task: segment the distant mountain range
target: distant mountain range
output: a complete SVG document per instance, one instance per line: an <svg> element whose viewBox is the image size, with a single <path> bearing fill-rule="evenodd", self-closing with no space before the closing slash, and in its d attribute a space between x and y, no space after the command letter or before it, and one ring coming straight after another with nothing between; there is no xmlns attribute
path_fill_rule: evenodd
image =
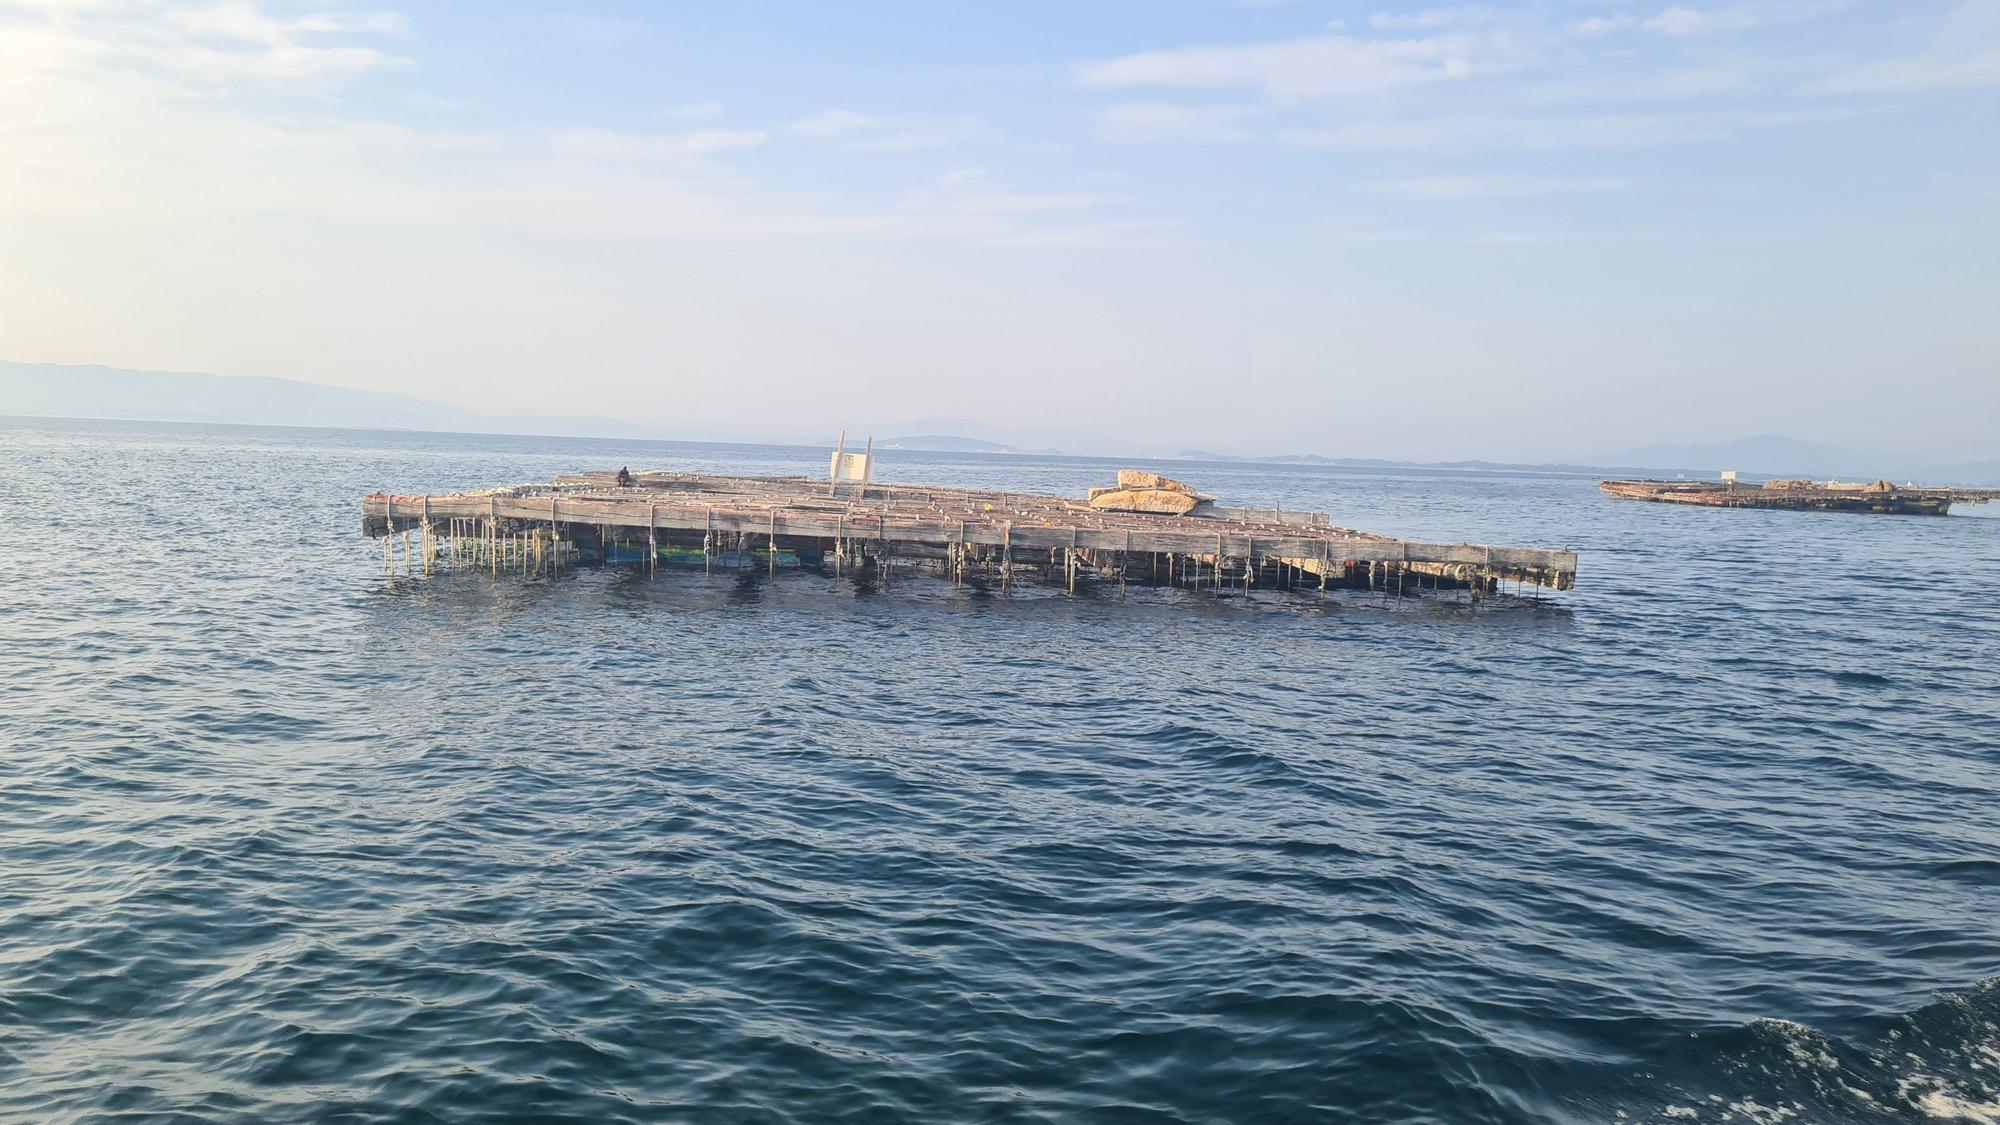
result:
<svg viewBox="0 0 2000 1125"><path fill-rule="evenodd" d="M126 370L93 365L75 366L0 362L0 414L36 416L487 433L519 433L556 436L631 438L661 437L657 432L610 418L481 414L400 394L359 390L278 378Z"/></svg>
<svg viewBox="0 0 2000 1125"><path fill-rule="evenodd" d="M919 435L875 440L874 447L878 449L943 452L966 452L1010 454L1062 455L1062 451L1053 448L1027 449L989 440L949 435Z"/></svg>
<svg viewBox="0 0 2000 1125"><path fill-rule="evenodd" d="M1115 453L1125 444L1103 434L1067 428L1001 428L974 419L928 419L891 421L885 425L879 421L869 430L849 429L850 434L860 433L916 435L876 439L876 447L932 451L1094 456Z"/></svg>
<svg viewBox="0 0 2000 1125"><path fill-rule="evenodd" d="M1569 463L1519 463L1482 460L1430 461L1375 458L1340 458L1314 454L1286 454L1251 456L1217 453L1198 449L1183 451L1176 456L1178 460L1287 465L1321 465L1345 468L1369 468L1390 469L1417 468L1433 470L1537 472L1589 475L1607 472L1607 466Z"/></svg>
<svg viewBox="0 0 2000 1125"><path fill-rule="evenodd" d="M602 417L487 415L404 395L277 378L127 370L94 365L73 366L0 362L0 415L12 415L616 438L727 440L706 435L669 434L634 423ZM1590 475L1680 475L1711 477L1731 468L1750 478L1789 477L1914 480L1940 484L2000 486L2000 459L1965 462L1851 449L1771 435L1713 443L1646 446L1583 462L1523 464L1475 460L1434 462L1335 457L1306 453L1248 456L1186 448L1174 460L1316 465L1356 468L1536 472ZM1103 435L1068 429L1001 430L972 420L929 420L875 428L874 432L912 435L876 440L876 449L990 454L1103 456L1125 445ZM809 438L794 436L790 440L814 445Z"/></svg>

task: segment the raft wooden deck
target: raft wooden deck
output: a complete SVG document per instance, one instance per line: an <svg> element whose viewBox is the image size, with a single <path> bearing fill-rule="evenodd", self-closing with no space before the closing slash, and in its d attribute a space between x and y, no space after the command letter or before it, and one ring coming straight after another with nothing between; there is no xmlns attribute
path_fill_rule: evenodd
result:
<svg viewBox="0 0 2000 1125"><path fill-rule="evenodd" d="M1781 481L1763 485L1733 481L1604 480L1599 482L1601 492L1623 498L1714 507L1855 512L1880 514L1947 515L1952 504L1978 504L2000 499L2000 491L1916 486L1868 486L1834 487L1802 481Z"/></svg>
<svg viewBox="0 0 2000 1125"><path fill-rule="evenodd" d="M734 477L647 471L621 487L611 472L559 477L552 485L522 485L446 495L371 494L361 500L362 531L369 538L402 537L405 565L446 566L535 571L581 562L690 563L705 565L815 566L834 575L922 570L958 581L1058 580L1074 590L1081 581L1197 586L1497 590L1502 582L1560 590L1573 588L1578 563L1573 551L1409 541L1332 526L1325 514L1208 506L1188 516L1098 511L1081 499L989 490L872 483L835 485L802 477Z"/></svg>

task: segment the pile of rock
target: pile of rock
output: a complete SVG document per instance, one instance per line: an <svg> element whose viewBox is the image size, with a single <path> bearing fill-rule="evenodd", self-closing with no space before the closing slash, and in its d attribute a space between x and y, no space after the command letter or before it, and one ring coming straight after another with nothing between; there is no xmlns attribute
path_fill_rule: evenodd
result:
<svg viewBox="0 0 2000 1125"><path fill-rule="evenodd" d="M1117 486L1091 489L1089 493L1090 507L1099 510L1185 515L1201 505L1213 502L1213 497L1198 491L1186 484L1154 473L1139 470L1125 469L1119 471Z"/></svg>

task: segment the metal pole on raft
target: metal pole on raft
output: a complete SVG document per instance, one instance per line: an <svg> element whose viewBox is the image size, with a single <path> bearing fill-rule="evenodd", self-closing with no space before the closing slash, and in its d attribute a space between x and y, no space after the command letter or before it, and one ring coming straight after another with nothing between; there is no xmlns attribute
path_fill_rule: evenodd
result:
<svg viewBox="0 0 2000 1125"><path fill-rule="evenodd" d="M1011 520L1003 522L1003 531L1002 587L1005 591L1011 583Z"/></svg>

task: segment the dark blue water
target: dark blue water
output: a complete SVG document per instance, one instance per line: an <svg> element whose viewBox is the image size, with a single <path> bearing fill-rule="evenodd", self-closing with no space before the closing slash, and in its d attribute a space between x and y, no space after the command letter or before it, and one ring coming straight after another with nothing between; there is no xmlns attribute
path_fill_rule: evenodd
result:
<svg viewBox="0 0 2000 1125"><path fill-rule="evenodd" d="M1400 534L1579 549L1580 588L1538 603L1500 598L1477 614L1427 599L1214 597L1136 589L1129 599L900 580L887 593L813 575L577 572L553 580L389 577L357 526L361 492L455 489L611 466L823 472L824 451L0 419L0 1117L11 1120L1896 1122L2000 1119L2000 521L1687 510L1603 499L1587 480L1188 465L1182 473L1233 502L1327 508L1341 524ZM893 454L888 478L1078 492L1108 475L1102 462Z"/></svg>

